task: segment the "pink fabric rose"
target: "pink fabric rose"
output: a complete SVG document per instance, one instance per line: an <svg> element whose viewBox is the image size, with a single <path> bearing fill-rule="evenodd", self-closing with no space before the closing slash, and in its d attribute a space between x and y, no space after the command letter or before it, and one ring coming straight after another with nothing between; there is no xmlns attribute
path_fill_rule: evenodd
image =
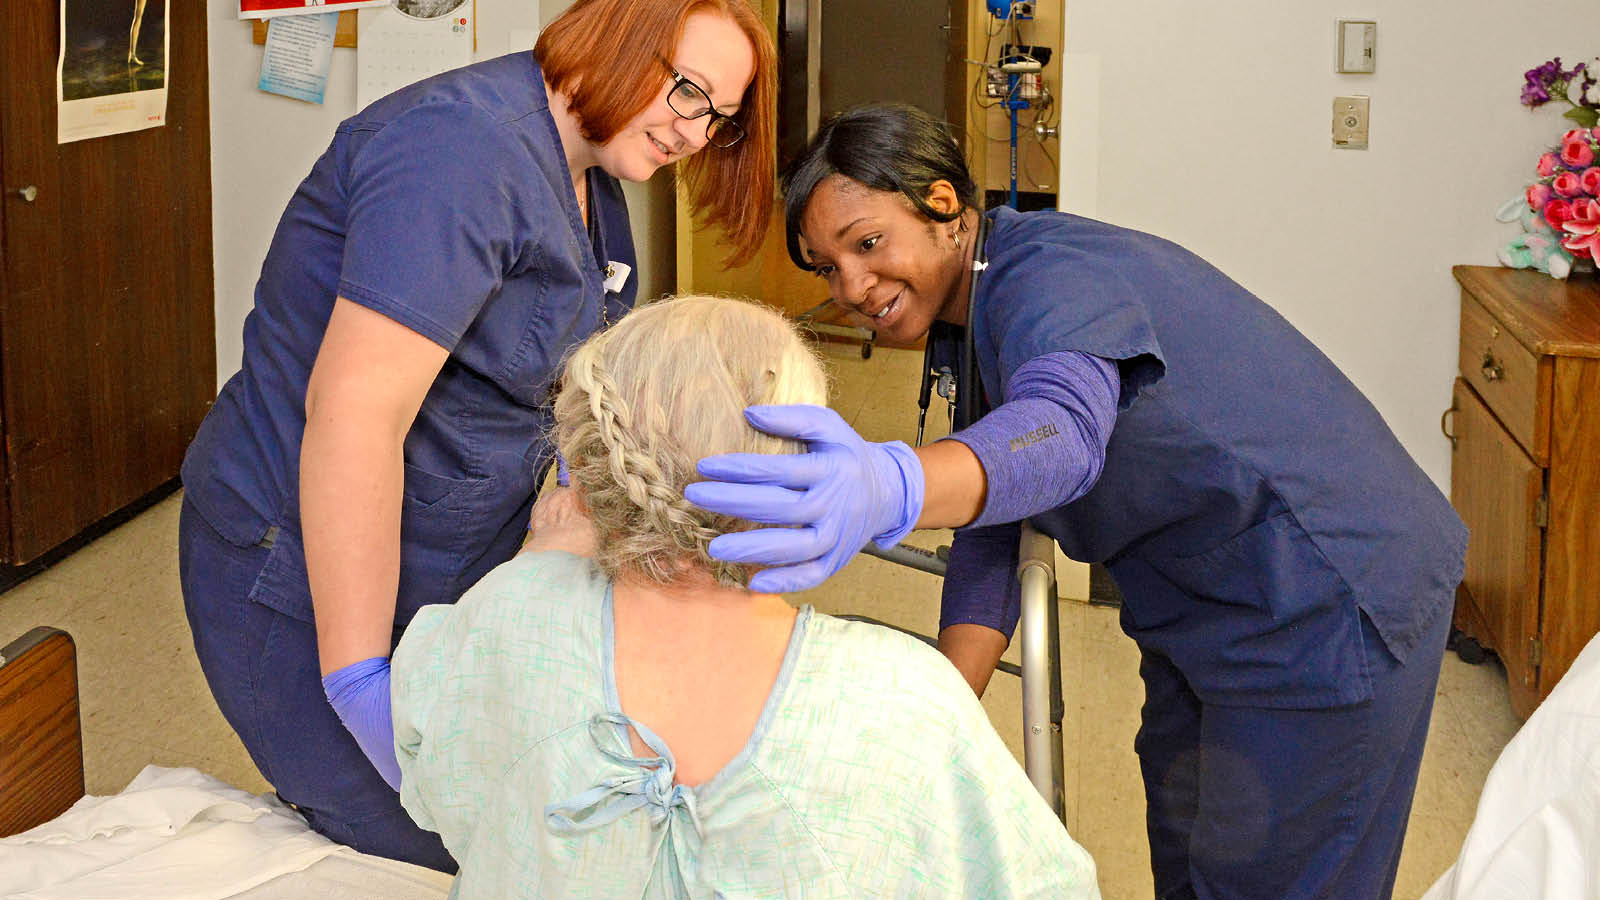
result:
<svg viewBox="0 0 1600 900"><path fill-rule="evenodd" d="M1570 218L1562 224L1563 230L1571 234L1578 235L1594 234L1600 227L1600 200L1586 199L1570 203Z"/></svg>
<svg viewBox="0 0 1600 900"><path fill-rule="evenodd" d="M1593 197L1600 197L1600 167L1589 167L1580 174L1580 185L1584 192Z"/></svg>
<svg viewBox="0 0 1600 900"><path fill-rule="evenodd" d="M1574 171L1564 171L1555 176L1551 184L1552 189L1560 196L1570 198L1578 196L1583 193L1580 178Z"/></svg>
<svg viewBox="0 0 1600 900"><path fill-rule="evenodd" d="M1569 130L1565 132L1561 140L1563 144L1582 138L1587 139L1589 135L1589 130L1582 128Z"/></svg>
<svg viewBox="0 0 1600 900"><path fill-rule="evenodd" d="M1559 160L1555 154L1547 152L1540 157L1538 162L1537 169L1538 174L1543 177L1547 177L1554 174L1557 170L1559 166Z"/></svg>
<svg viewBox="0 0 1600 900"><path fill-rule="evenodd" d="M1578 257L1600 259L1600 202L1592 198L1571 203L1571 217L1563 223L1562 229L1566 234L1561 245Z"/></svg>
<svg viewBox="0 0 1600 900"><path fill-rule="evenodd" d="M1544 219L1554 228L1561 229L1564 223L1572 217L1571 207L1569 201L1559 198L1552 198L1545 206L1543 210Z"/></svg>
<svg viewBox="0 0 1600 900"><path fill-rule="evenodd" d="M1551 197L1551 189L1549 185L1542 183L1536 183L1527 187L1526 196L1529 208L1534 211L1542 210Z"/></svg>
<svg viewBox="0 0 1600 900"><path fill-rule="evenodd" d="M1562 162L1573 168L1582 168L1591 165L1595 160L1595 155L1587 135L1583 132L1578 132L1584 136L1563 142L1560 153Z"/></svg>
<svg viewBox="0 0 1600 900"><path fill-rule="evenodd" d="M1566 237L1562 242L1562 247L1571 253L1575 258L1592 259L1600 259L1600 233L1579 236L1575 235Z"/></svg>

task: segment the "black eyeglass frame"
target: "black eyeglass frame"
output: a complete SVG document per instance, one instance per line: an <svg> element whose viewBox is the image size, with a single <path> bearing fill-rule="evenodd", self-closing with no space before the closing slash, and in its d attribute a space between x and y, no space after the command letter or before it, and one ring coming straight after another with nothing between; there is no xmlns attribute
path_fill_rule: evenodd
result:
<svg viewBox="0 0 1600 900"><path fill-rule="evenodd" d="M711 116L706 128L706 136L709 143L722 149L726 149L735 145L746 136L745 130L735 119L716 110L707 91L697 83L678 72L670 62L663 58L662 61L673 78L673 85L667 95L668 106L678 117L688 120ZM678 90L683 85L691 86L704 100L706 107L697 113L691 115L680 111L672 99ZM733 137L727 141L719 140L719 134L730 133Z"/></svg>

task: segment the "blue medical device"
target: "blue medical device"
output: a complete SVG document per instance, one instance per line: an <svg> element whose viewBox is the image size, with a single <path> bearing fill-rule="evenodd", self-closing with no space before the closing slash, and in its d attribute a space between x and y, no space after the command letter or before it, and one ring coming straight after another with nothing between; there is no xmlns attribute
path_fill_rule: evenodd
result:
<svg viewBox="0 0 1600 900"><path fill-rule="evenodd" d="M1031 106L1030 101L1023 96L1020 87L1023 77L1040 73L1050 57L1050 48L1007 44L1002 47L998 68L1006 77L1007 88L1003 103L1009 121L1009 186L1008 205L1015 209L1018 205L1017 177L1018 165L1018 112ZM1010 22L1034 19L1035 4L1026 0L986 0L987 9L994 18Z"/></svg>
<svg viewBox="0 0 1600 900"><path fill-rule="evenodd" d="M1035 3L1030 0L1021 0L1021 2L1008 2L1008 0L986 0L986 6L993 17L1000 19L1012 18L1017 19L1030 19L1034 18Z"/></svg>

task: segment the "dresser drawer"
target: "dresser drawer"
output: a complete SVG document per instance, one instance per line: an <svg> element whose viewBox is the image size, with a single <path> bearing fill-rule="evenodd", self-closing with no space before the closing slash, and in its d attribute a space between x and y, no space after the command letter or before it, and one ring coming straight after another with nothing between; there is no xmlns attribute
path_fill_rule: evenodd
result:
<svg viewBox="0 0 1600 900"><path fill-rule="evenodd" d="M1461 375L1474 389L1507 430L1535 461L1542 465L1549 464L1549 426L1552 371L1548 359L1536 356L1518 341L1479 303L1463 290L1460 327L1459 364Z"/></svg>

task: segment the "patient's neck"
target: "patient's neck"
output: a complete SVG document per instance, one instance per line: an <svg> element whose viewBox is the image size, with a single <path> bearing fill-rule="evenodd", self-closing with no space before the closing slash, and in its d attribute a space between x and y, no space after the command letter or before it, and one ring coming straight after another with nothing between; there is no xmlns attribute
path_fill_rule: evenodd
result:
<svg viewBox="0 0 1600 900"><path fill-rule="evenodd" d="M667 585L624 573L613 585L615 676L623 712L658 733L675 756L678 782L694 786L710 778L745 747L781 668L797 613L780 597L721 585L705 570L691 570ZM641 741L633 735L635 753L650 755Z"/></svg>

